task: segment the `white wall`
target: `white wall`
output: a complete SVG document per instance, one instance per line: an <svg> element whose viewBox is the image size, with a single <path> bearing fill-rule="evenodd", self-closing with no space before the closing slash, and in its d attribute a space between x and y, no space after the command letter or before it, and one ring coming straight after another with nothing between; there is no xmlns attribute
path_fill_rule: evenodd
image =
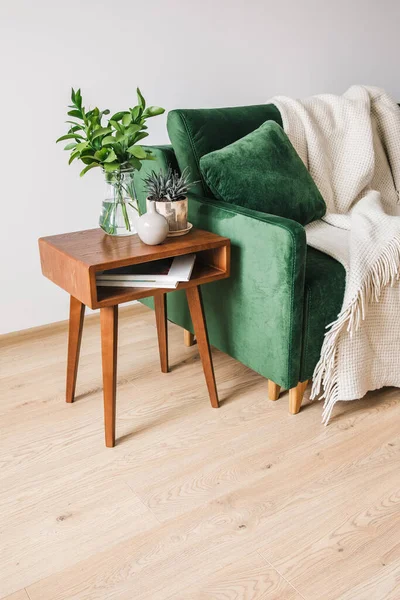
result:
<svg viewBox="0 0 400 600"><path fill-rule="evenodd" d="M67 153L53 141L65 131L64 120L71 86L81 87L86 105L123 109L135 103L135 87L139 85L150 103L167 107L199 107L262 103L275 93L299 96L322 92L342 92L354 82L383 86L400 100L398 37L400 3L396 0L338 0L327 3L320 0L73 0L65 2L53 0L0 0L1 141L0 146L1 189L0 280L1 292L0 331L4 333L67 318L68 296L41 276L37 245L37 237L96 226L103 189L100 172L96 170L79 179L79 165L67 166ZM150 142L167 142L164 116L152 120Z"/></svg>

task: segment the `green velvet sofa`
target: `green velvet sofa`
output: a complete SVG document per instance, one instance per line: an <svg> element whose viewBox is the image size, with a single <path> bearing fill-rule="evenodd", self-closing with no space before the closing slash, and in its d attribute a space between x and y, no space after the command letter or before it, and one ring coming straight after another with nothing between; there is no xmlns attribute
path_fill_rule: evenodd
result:
<svg viewBox="0 0 400 600"><path fill-rule="evenodd" d="M195 226L231 238L231 278L203 286L203 297L211 345L226 353L269 379L269 398L277 400L281 388L289 389L289 411L294 414L299 411L306 380L311 378L320 353L326 326L335 319L341 307L345 284L345 272L343 266L329 256L307 246L304 227L289 219L252 210L216 200L202 177L199 166L201 156L225 146L250 133L267 120L273 119L281 125L281 118L277 107L270 105L225 108L174 110L169 113L167 126L172 145L150 147L157 161L144 163L136 186L140 206L145 207L145 193L142 180L150 170L170 166L181 170L188 166L193 180L197 181L189 196L189 219ZM189 331L193 331L184 291L167 295L168 319Z"/></svg>

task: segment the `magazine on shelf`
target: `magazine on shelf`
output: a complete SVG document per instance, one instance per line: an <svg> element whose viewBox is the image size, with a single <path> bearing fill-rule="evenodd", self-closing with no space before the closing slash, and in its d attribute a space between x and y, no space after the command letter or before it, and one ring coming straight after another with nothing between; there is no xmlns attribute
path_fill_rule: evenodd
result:
<svg viewBox="0 0 400 600"><path fill-rule="evenodd" d="M173 283L166 282L166 283L159 282L133 281L116 280L111 281L109 280L104 282L96 280L97 286L104 287L116 287L120 288L122 287L133 288L131 287L140 288L167 288L174 289L178 286L179 282L177 281Z"/></svg>
<svg viewBox="0 0 400 600"><path fill-rule="evenodd" d="M196 254L186 254L186 255L138 264L100 272L96 274L96 282L98 286L115 287L135 287L176 288L179 282L189 281L193 270Z"/></svg>

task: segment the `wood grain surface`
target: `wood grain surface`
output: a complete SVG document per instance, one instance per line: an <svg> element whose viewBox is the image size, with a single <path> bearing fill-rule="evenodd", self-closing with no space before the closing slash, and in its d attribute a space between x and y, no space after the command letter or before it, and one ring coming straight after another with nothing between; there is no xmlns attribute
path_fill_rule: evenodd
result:
<svg viewBox="0 0 400 600"><path fill-rule="evenodd" d="M228 277L230 270L230 243L228 239L209 232L194 228L188 235L177 238L167 238L163 244L152 246L144 244L137 235L122 237L109 236L100 229L94 229L40 238L39 245L42 273L54 283L87 306L94 309L148 297L154 295L154 288L123 288L96 286L96 273L99 271L192 253L196 253L196 263L190 280L179 284L177 289L184 289L196 285L200 285Z"/></svg>
<svg viewBox="0 0 400 600"><path fill-rule="evenodd" d="M168 360L168 326L167 321L166 298L166 294L162 293L154 295L154 303L159 350L161 371L164 373L168 373L169 369Z"/></svg>
<svg viewBox="0 0 400 600"><path fill-rule="evenodd" d="M400 392L392 387L369 394L361 401L338 404L329 427L321 426L321 404L309 402L309 387L297 418L287 415L288 392L281 392L280 402L267 401L268 381L219 351L212 351L218 378L220 410L211 410L197 345L187 348L182 342L182 329L170 324L170 374L161 374L154 313L140 304L120 309L117 424L120 443L112 450L103 447L103 434L99 315L87 315L83 332L77 393L73 406L65 404L65 359L67 347L67 322L1 337L0 410L0 600L343 600L398 600L400 585L400 502L399 479L400 455Z"/></svg>
<svg viewBox="0 0 400 600"><path fill-rule="evenodd" d="M194 227L188 235L176 238L167 238L162 244L151 246L144 244L137 235L127 236L111 236L106 234L100 228L92 229L40 238L39 245L48 245L62 253L89 267L94 267L98 270L114 268L131 264L135 264L184 254L226 246L229 240L216 234L195 228Z"/></svg>
<svg viewBox="0 0 400 600"><path fill-rule="evenodd" d="M25 590L20 590L6 597L4 600L30 600Z"/></svg>
<svg viewBox="0 0 400 600"><path fill-rule="evenodd" d="M199 286L195 286L187 289L186 294L191 317L196 337L199 353L202 361L203 369L210 398L210 401L213 408L218 408L219 404L217 391L213 364L203 306L202 299L201 290Z"/></svg>
<svg viewBox="0 0 400 600"><path fill-rule="evenodd" d="M118 329L118 305L107 307L100 309L102 360L103 390L105 437L105 442L107 447L114 447L115 443L116 403L117 369Z"/></svg>
<svg viewBox="0 0 400 600"><path fill-rule="evenodd" d="M74 399L75 393L80 351L83 328L85 308L85 305L71 295L70 300L70 310L69 325L68 344L67 363L66 386L66 402L72 403Z"/></svg>

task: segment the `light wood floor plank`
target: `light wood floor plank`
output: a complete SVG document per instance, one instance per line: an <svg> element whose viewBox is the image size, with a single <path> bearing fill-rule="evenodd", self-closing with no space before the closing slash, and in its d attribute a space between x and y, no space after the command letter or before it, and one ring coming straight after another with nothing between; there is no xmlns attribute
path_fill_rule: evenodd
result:
<svg viewBox="0 0 400 600"><path fill-rule="evenodd" d="M29 598L25 590L20 590L6 597L0 599L3 600L29 600Z"/></svg>
<svg viewBox="0 0 400 600"><path fill-rule="evenodd" d="M302 600L302 596L255 552L244 558L208 576L202 577L200 581L171 597L175 600L294 600Z"/></svg>
<svg viewBox="0 0 400 600"><path fill-rule="evenodd" d="M382 562L381 565L387 567L377 573L373 570L370 577L367 576L362 582L340 596L339 600L368 600L376 597L376 594L379 594L379 600L398 600L400 587L400 559L388 565Z"/></svg>
<svg viewBox="0 0 400 600"><path fill-rule="evenodd" d="M324 489L325 475L317 485L311 482L311 487L298 490L297 496L288 488L285 499L280 498L280 489L273 497L267 481L242 489L237 493L210 502L201 509L168 521L165 526L135 539L97 557L81 564L82 577L77 576L72 569L28 589L32 599L35 600L37 591L45 598L56 590L58 581L71 582L55 600L70 598L96 598L100 589L104 597L129 598L135 590L135 598L167 598L178 592L180 586L226 565L253 551L254 546L270 539L273 546L282 529L289 532L288 536L295 544L296 536L305 531L312 532L332 518L332 509L337 501L337 495L342 500L338 514L341 519L350 501L355 503L354 492L359 489L357 500L359 505L363 505L365 494L360 492L360 480L353 477L340 486L340 480L334 479L327 493ZM373 474L370 470L370 485L366 499L375 497L375 490L384 489L383 482L389 487L395 471L394 465L389 463L390 478L378 461ZM157 582L153 582L150 596L148 587L152 572L157 572ZM113 576L116 571L122 574L116 585ZM179 562L179 579L175 568ZM347 496L343 497L345 489Z"/></svg>
<svg viewBox="0 0 400 600"><path fill-rule="evenodd" d="M369 434L376 415L375 410L357 412L355 417L330 428L320 428L320 406L314 404L310 409L309 418L301 420L301 426L283 412L267 410L263 399L259 398L260 390L246 394L246 405L242 407L240 401L236 402L215 429L203 426L203 435L195 435L196 431L185 437L184 433L176 440L171 440L173 447L168 447L168 440L162 447L159 453L157 443L153 449L157 457L150 476L143 467L151 457L135 465L130 463L125 472L132 487L161 521L200 506L223 495L251 487L261 480L269 481L264 495L280 498L280 505L285 494L292 494L294 480L301 472L301 486L321 480L321 486L326 490L330 485L337 485L333 476L332 484L326 476L327 463L339 481L352 480L360 470L361 463L364 473L377 462L379 468L380 463L398 458L397 446L388 446L386 442L393 443L397 435L396 423L392 421L391 409L394 405L391 399L380 401L379 408L382 427L373 438ZM213 461L204 461L204 433L213 456ZM310 451L310 437L319 449L316 453ZM181 452L181 460L169 460L177 450ZM358 431L360 444L354 444L354 430ZM343 467L343 453L347 458L346 470ZM282 430L288 435L282 445ZM220 434L222 443L218 443L216 434ZM236 451L240 446L240 456Z"/></svg>
<svg viewBox="0 0 400 600"><path fill-rule="evenodd" d="M382 492L386 487L385 494L367 493L351 497L347 496L348 502L347 514L341 523L336 524L337 519L335 515L329 527L329 521L320 524L319 531L311 531L305 544L294 542L288 556L281 559L277 558L280 541L287 542L285 534L279 535L272 545L267 543L261 554L274 562L274 566L299 589L308 598L318 598L324 589L324 599L331 600L357 598L386 598L388 593L392 594L396 588L399 596L400 570L400 521L397 517L400 513L400 493L392 492L388 486L382 486L377 478L374 482L375 490ZM326 569L335 573L335 578L326 573ZM385 480L385 472L381 475Z"/></svg>
<svg viewBox="0 0 400 600"><path fill-rule="evenodd" d="M267 381L220 352L213 352L221 408L211 410L196 346L184 347L181 328L169 324L171 374L160 373L154 313L139 305L121 309L119 345L117 420L118 445L112 450L104 448L103 437L99 318L91 315L84 328L76 403L68 406L64 401L66 342L66 323L1 338L0 410L0 527L1 541L0 598L26 600L25 586L31 600L110 600L235 599L396 600L400 560L398 475L400 459L400 390L376 391L360 402L339 404L329 427L321 427L321 404L310 404L307 390L303 409L297 417L287 415L287 392L275 404L267 401Z"/></svg>
<svg viewBox="0 0 400 600"><path fill-rule="evenodd" d="M116 473L112 478L109 473L105 476L98 461L83 462L75 464L76 471L69 470L66 474L52 470L26 485L13 488L6 486L8 497L3 492L0 501L0 528L1 532L0 559L0 590L7 593L13 588L27 587L32 583L68 566L77 564L82 560L133 536L141 531L149 530L158 524L154 516L133 493Z"/></svg>

